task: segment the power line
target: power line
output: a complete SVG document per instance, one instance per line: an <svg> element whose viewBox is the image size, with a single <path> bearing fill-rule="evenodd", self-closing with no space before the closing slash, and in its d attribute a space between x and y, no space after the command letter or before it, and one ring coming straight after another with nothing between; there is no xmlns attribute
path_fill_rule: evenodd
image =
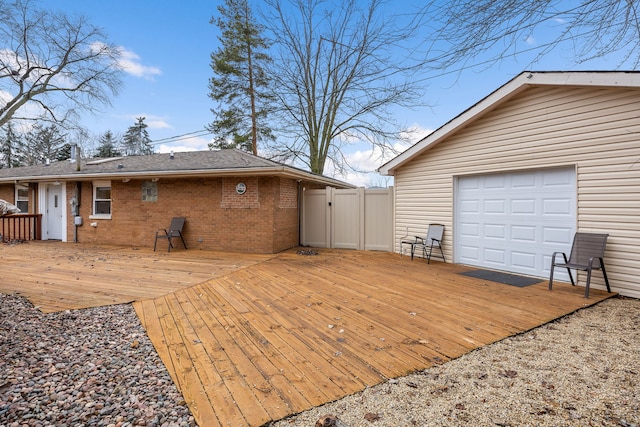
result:
<svg viewBox="0 0 640 427"><path fill-rule="evenodd" d="M200 137L213 134L214 133L206 129L201 129L203 130L194 131L178 135L168 137L150 141L150 145L158 145L164 143L168 143L175 142L196 137Z"/></svg>

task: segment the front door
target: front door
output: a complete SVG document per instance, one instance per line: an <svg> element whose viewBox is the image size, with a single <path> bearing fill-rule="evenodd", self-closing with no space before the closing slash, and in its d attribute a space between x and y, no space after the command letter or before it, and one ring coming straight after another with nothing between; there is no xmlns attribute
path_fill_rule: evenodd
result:
<svg viewBox="0 0 640 427"><path fill-rule="evenodd" d="M47 185L47 201L46 205L47 209L46 214L46 240L62 240L63 203L62 198L62 185Z"/></svg>

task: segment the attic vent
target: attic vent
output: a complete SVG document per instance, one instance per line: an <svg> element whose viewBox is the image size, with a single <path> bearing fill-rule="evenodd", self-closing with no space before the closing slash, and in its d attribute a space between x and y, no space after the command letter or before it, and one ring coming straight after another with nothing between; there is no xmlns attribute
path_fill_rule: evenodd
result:
<svg viewBox="0 0 640 427"><path fill-rule="evenodd" d="M107 158L96 160L89 162L86 163L86 165L96 165L110 162L120 160L124 157L115 157L113 158Z"/></svg>

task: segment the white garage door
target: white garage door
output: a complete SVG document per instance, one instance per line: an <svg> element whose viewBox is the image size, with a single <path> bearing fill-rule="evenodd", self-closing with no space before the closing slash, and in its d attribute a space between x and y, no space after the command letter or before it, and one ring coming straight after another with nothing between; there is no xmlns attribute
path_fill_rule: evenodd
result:
<svg viewBox="0 0 640 427"><path fill-rule="evenodd" d="M534 276L548 277L552 252L557 251L569 251L576 225L576 181L574 168L563 168L461 177L457 181L454 238L455 261L459 263Z"/></svg>

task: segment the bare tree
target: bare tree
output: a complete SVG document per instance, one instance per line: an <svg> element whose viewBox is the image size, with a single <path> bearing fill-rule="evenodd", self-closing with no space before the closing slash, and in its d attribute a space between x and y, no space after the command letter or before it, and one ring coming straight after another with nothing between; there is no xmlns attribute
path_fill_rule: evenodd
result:
<svg viewBox="0 0 640 427"><path fill-rule="evenodd" d="M117 93L121 85L121 69L118 63L120 52L117 47L107 42L104 34L82 17L73 17L37 8L33 0L0 0L0 86L0 127L12 119L32 120L37 119L60 123L73 122L79 111L97 112L101 106L108 105L111 97Z"/></svg>
<svg viewBox="0 0 640 427"><path fill-rule="evenodd" d="M434 35L428 59L432 66L444 68L454 65L477 63L476 58L482 58L482 63L489 65L510 56L516 56L525 52L536 52L535 61L564 43L571 46L575 62L580 63L615 53L620 55L611 64L612 69L626 64L636 68L640 63L640 50L638 46L640 38L640 2L632 0L627 1L611 0L580 0L576 2L564 0L535 0L527 2L510 0L501 1L489 0L450 0L446 2L431 1L422 9L422 14L431 18L429 21Z"/></svg>
<svg viewBox="0 0 640 427"><path fill-rule="evenodd" d="M267 21L274 36L274 47L279 55L273 75L277 83L276 94L282 107L283 145L274 148L281 157L294 158L304 163L313 173L323 173L328 160L338 170L350 168L341 149L355 141L369 142L380 155L393 150L393 142L401 139L407 130L395 120L394 107L409 108L416 105L424 90L423 84L414 83L411 78L415 70L416 62L406 48L419 29L419 24L408 15L394 15L381 0L360 1L354 0L336 1L310 0L267 0L273 14Z"/></svg>

